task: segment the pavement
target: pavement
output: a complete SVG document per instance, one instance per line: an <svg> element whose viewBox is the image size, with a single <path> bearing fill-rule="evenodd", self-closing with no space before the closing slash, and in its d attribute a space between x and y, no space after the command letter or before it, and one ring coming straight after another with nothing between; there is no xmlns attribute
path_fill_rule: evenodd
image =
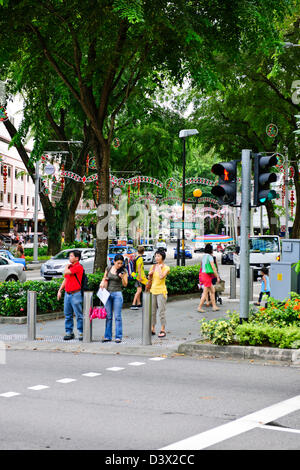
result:
<svg viewBox="0 0 300 470"><path fill-rule="evenodd" d="M156 328L156 335L151 337L152 345L142 345L142 309L136 310L130 310L130 308L123 308L122 312L123 324L123 341L119 344L114 342L102 343L101 341L104 335L105 320L97 319L93 320L92 329L92 342L88 343L82 342L76 338L70 341L64 341L64 319L59 319L37 322L36 327L36 341L27 341L27 324L0 324L0 341L4 342L9 349L40 350L57 350L69 352L83 352L107 354L117 354L166 355L176 353L181 343L196 341L200 336L200 326L199 322L203 317L210 319L224 316L229 309L233 311L239 309L239 300L233 300L223 297L223 305L219 305L220 310L214 313L211 308L206 308L206 313L202 314L197 311L200 295L196 293L175 298L169 297L167 305L167 314L166 337L161 339L157 336L160 330L159 319ZM76 337L76 323L74 319L74 332Z"/></svg>

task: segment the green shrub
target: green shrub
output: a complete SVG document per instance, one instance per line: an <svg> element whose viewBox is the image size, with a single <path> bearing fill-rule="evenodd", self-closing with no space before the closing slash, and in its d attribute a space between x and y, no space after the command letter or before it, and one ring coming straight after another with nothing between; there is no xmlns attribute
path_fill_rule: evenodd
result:
<svg viewBox="0 0 300 470"><path fill-rule="evenodd" d="M291 298L288 298L283 301L280 301L270 297L267 301L267 307L260 307L257 312L253 313L249 316L249 322L257 324L266 324L276 326L287 326L299 322L300 306L300 295L291 291Z"/></svg>
<svg viewBox="0 0 300 470"><path fill-rule="evenodd" d="M296 326L275 327L270 325L262 325L245 322L237 326L236 331L237 340L243 345L248 345L273 346L281 348L300 348L300 328Z"/></svg>
<svg viewBox="0 0 300 470"><path fill-rule="evenodd" d="M207 322L205 318L200 321L200 328L203 338L213 343L213 344L224 345L233 344L236 330L236 328L239 322L239 316L235 312L229 314L227 318L215 319L208 321Z"/></svg>

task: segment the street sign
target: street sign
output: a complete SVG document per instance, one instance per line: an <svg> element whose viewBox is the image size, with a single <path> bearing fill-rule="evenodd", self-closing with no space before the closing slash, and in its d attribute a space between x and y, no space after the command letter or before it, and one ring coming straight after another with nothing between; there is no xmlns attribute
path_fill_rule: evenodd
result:
<svg viewBox="0 0 300 470"><path fill-rule="evenodd" d="M184 222L184 226L183 228L183 223L182 221L178 222L171 221L170 224L170 229L199 229L203 226L199 223L193 222Z"/></svg>

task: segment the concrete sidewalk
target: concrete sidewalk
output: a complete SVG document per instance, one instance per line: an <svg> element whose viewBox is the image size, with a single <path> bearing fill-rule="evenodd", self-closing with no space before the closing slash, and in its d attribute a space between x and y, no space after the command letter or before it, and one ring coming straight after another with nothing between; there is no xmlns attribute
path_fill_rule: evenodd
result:
<svg viewBox="0 0 300 470"><path fill-rule="evenodd" d="M93 341L89 343L84 343L77 340L64 341L64 319L53 320L38 322L36 326L36 341L27 341L27 324L0 324L0 341L4 342L8 349L48 350L56 350L70 352L83 352L107 354L120 354L161 355L167 355L177 352L179 345L196 340L200 337L200 327L199 322L203 317L210 319L225 316L227 311L239 311L239 300L230 300L223 295L223 305L218 305L220 310L215 312L210 308L205 307L206 311L203 315L197 311L200 295L184 295L179 299L168 299L166 316L167 320L166 330L167 336L161 339L157 336L160 330L160 321L156 326L156 335L152 337L152 344L147 346L142 345L142 310L131 310L125 307L122 312L123 322L123 341L119 345L114 342L102 343L105 327L105 320L93 320ZM74 321L74 332L76 337L76 321Z"/></svg>

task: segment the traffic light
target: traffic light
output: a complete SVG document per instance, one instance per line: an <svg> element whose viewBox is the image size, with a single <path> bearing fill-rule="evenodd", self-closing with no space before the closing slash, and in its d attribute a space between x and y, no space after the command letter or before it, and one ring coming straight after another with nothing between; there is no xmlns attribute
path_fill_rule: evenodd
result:
<svg viewBox="0 0 300 470"><path fill-rule="evenodd" d="M276 182L277 178L276 174L270 172L271 167L277 164L278 160L275 155L269 156L263 156L260 154L254 154L254 201L253 206L260 206L264 204L268 201L273 199L277 197L276 191L270 189L270 183Z"/></svg>
<svg viewBox="0 0 300 470"><path fill-rule="evenodd" d="M237 161L233 160L231 161L218 163L213 165L211 171L215 174L219 176L219 180L218 184L213 187L211 191L213 195L217 197L221 205L236 205L237 177Z"/></svg>

